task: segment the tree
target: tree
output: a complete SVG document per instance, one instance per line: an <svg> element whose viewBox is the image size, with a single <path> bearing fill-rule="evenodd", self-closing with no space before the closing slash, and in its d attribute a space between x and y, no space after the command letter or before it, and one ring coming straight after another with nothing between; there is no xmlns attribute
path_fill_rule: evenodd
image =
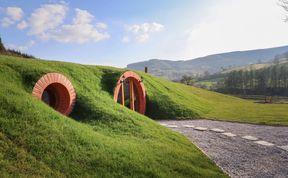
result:
<svg viewBox="0 0 288 178"><path fill-rule="evenodd" d="M279 0L279 3L278 3L288 14L288 0ZM285 22L288 22L288 15L286 15L285 20Z"/></svg>
<svg viewBox="0 0 288 178"><path fill-rule="evenodd" d="M182 83L188 85L194 85L194 80L191 76L183 75L181 80L179 81Z"/></svg>
<svg viewBox="0 0 288 178"><path fill-rule="evenodd" d="M205 71L204 73L204 77L206 77L210 75L209 71Z"/></svg>
<svg viewBox="0 0 288 178"><path fill-rule="evenodd" d="M0 53L5 53L6 51L6 50L3 43L2 44L2 40L0 36Z"/></svg>

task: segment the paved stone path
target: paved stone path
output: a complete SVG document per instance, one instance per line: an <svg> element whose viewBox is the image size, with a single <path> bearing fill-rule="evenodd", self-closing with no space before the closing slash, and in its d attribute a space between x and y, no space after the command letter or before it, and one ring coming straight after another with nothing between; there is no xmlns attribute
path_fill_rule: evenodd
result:
<svg viewBox="0 0 288 178"><path fill-rule="evenodd" d="M160 124L181 133L186 136L206 154L212 160L232 177L238 178L239 177L255 177L264 178L268 177L283 178L288 178L288 127L267 126L226 122L219 121L201 120L175 121L161 120Z"/></svg>

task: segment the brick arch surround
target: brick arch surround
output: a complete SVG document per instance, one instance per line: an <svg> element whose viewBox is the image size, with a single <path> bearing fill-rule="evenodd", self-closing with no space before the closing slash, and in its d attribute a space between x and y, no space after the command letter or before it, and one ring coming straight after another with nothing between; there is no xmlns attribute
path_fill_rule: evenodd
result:
<svg viewBox="0 0 288 178"><path fill-rule="evenodd" d="M118 98L122 88L122 84L124 81L125 80L131 81L133 83L135 94L136 99L135 106L135 110L140 113L143 114L145 114L146 108L146 94L144 85L140 76L135 73L131 71L125 71L127 72L123 73L117 82L117 84L114 91L114 101L117 102L118 100Z"/></svg>
<svg viewBox="0 0 288 178"><path fill-rule="evenodd" d="M75 103L76 99L76 94L74 88L71 83L64 75L57 73L49 73L44 75L38 80L33 89L32 94L34 96L40 100L44 101L46 103L59 112L65 115L69 115L71 113Z"/></svg>

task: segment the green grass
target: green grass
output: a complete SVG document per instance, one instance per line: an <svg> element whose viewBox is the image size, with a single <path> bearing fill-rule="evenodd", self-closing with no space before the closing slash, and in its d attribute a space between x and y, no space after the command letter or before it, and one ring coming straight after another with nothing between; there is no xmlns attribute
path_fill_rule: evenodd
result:
<svg viewBox="0 0 288 178"><path fill-rule="evenodd" d="M204 88L208 90L211 90L213 86L215 86L217 83L217 81L209 80L202 80L204 81L199 81L195 82L193 86L200 88Z"/></svg>
<svg viewBox="0 0 288 178"><path fill-rule="evenodd" d="M256 104L251 101L208 91L201 89L167 81L143 73L139 73L143 78L147 93L147 110L146 114L149 118L132 111L118 104L113 101L113 92L117 79L126 70L109 67L91 66L60 62L26 59L4 56L0 56L0 171L2 175L14 177L120 177L226 177L226 175L202 153L185 137L161 126L151 119L184 119L203 118L261 124L288 125L288 105L282 104ZM49 72L60 72L70 79L77 92L77 101L74 109L69 118L65 117L30 95L34 85L40 77Z"/></svg>
<svg viewBox="0 0 288 178"><path fill-rule="evenodd" d="M272 125L288 125L288 104L257 104L252 101L246 100L231 96L209 91L194 87L170 82L143 74L144 77L144 81L148 96L147 115L153 118L160 119L183 119L200 118L216 120L220 120L249 123Z"/></svg>
<svg viewBox="0 0 288 178"><path fill-rule="evenodd" d="M206 113L200 117L205 118L216 120L220 120L240 122L247 123L261 124L270 125L288 125L288 104L262 104L254 103L254 101L246 100L239 98L222 94L212 92L203 90L197 88L189 87L185 87L187 91L193 92L193 94L197 96L207 100L210 105L210 110Z"/></svg>
<svg viewBox="0 0 288 178"><path fill-rule="evenodd" d="M0 169L1 177L141 177L228 177L185 137L158 124L149 118L123 107L113 101L113 89L117 79L124 70L107 67L88 66L61 62L53 62L4 56L0 56ZM182 91L182 85L177 85L145 75L144 79L148 94L148 114L159 118L165 116L196 117L200 114L209 112L206 108L206 100L199 98L198 102L203 106L199 107L197 101L193 102L197 110L192 109L188 101L183 103L181 101L189 91L184 89L182 94L176 94ZM45 104L31 96L32 89L36 81L44 74L50 72L60 72L70 79L77 92L77 102L73 111L69 117L63 116ZM155 109L150 106L160 107L159 114L155 114Z"/></svg>
<svg viewBox="0 0 288 178"><path fill-rule="evenodd" d="M200 81L195 83L196 87L198 85L203 85L209 87L207 88L211 87L217 83L212 81L206 80L204 81Z"/></svg>
<svg viewBox="0 0 288 178"><path fill-rule="evenodd" d="M265 63L263 64L251 64L242 66L236 67L229 69L225 70L222 72L220 73L226 74L224 73L229 73L233 71L241 71L239 70L246 71L257 70L271 66L273 64Z"/></svg>

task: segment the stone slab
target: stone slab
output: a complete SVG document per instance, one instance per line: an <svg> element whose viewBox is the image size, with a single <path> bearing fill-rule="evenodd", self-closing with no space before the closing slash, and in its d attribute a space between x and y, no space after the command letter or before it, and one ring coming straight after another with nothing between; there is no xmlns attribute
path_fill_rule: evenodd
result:
<svg viewBox="0 0 288 178"><path fill-rule="evenodd" d="M211 128L213 129L209 129L214 132L221 133L226 132L224 130L216 128Z"/></svg>
<svg viewBox="0 0 288 178"><path fill-rule="evenodd" d="M274 144L266 141L261 140L259 141L255 141L255 143L266 146L274 146Z"/></svg>
<svg viewBox="0 0 288 178"><path fill-rule="evenodd" d="M244 138L244 139L254 141L258 140L259 139L253 136L248 135L241 137Z"/></svg>
<svg viewBox="0 0 288 178"><path fill-rule="evenodd" d="M224 132L226 133L221 133L224 135L230 137L235 137L236 135L232 133L228 132Z"/></svg>
<svg viewBox="0 0 288 178"><path fill-rule="evenodd" d="M204 127L196 127L193 129L200 131L206 131L208 129Z"/></svg>
<svg viewBox="0 0 288 178"><path fill-rule="evenodd" d="M279 148L284 149L282 150L288 151L288 145L284 146L279 146Z"/></svg>
<svg viewBox="0 0 288 178"><path fill-rule="evenodd" d="M192 125L183 125L183 127L190 128L194 128L196 126Z"/></svg>
<svg viewBox="0 0 288 178"><path fill-rule="evenodd" d="M179 126L175 125L166 125L166 127L173 128L177 128Z"/></svg>

